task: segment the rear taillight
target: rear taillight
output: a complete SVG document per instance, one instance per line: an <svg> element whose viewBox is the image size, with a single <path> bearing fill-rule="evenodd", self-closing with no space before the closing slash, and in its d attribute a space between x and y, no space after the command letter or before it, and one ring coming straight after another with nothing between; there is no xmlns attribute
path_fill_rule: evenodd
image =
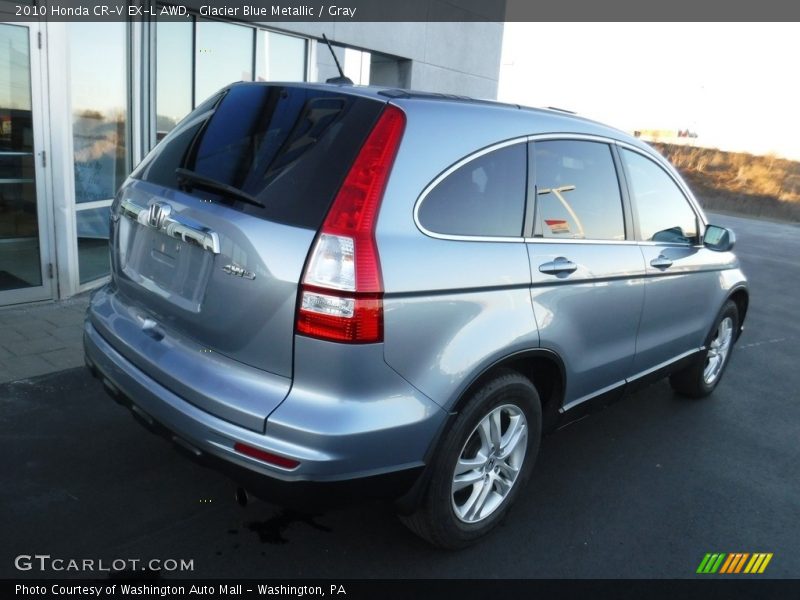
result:
<svg viewBox="0 0 800 600"><path fill-rule="evenodd" d="M383 341L383 287L378 254L375 239L375 225L380 204L386 184L405 126L405 114L399 109L390 105L385 108L361 149L345 179L329 211L312 249L302 282L296 322L296 333L331 341L357 343L370 343Z"/></svg>

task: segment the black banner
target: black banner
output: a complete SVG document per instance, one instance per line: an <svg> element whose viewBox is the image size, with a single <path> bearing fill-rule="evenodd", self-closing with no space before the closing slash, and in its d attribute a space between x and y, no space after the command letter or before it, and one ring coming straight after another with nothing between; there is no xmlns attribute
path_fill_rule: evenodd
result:
<svg viewBox="0 0 800 600"><path fill-rule="evenodd" d="M734 579L719 579L685 580L310 580L301 581L255 580L160 580L148 581L78 580L2 581L2 598L176 598L226 598L239 599L272 598L278 599L303 598L379 599L383 600L456 597L460 600L511 598L553 598L582 600L604 598L627 599L736 600L740 598L797 598L800 591L800 580Z"/></svg>
<svg viewBox="0 0 800 600"><path fill-rule="evenodd" d="M781 0L761 0L757 2L732 2L724 0L671 0L667 2L643 2L639 0L572 0L568 2L555 2L548 0L408 0L396 1L374 0L192 0L161 2L152 0L0 0L0 21L82 21L183 20L196 16L265 23L298 22L480 22L527 22L584 21L601 22L624 21L680 21L689 22L762 21L800 21L800 4Z"/></svg>

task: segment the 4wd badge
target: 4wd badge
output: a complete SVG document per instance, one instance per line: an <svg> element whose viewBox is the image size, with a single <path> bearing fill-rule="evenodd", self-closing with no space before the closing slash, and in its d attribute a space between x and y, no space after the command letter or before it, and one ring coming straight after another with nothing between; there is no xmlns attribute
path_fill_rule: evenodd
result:
<svg viewBox="0 0 800 600"><path fill-rule="evenodd" d="M227 274L243 278L245 279L254 280L256 276L253 272L247 270L235 264L228 264L221 268Z"/></svg>

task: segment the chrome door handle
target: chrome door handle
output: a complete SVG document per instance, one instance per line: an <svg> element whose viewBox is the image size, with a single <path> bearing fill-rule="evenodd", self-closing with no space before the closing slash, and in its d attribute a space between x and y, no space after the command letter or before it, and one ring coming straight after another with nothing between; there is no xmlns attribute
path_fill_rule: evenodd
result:
<svg viewBox="0 0 800 600"><path fill-rule="evenodd" d="M673 263L673 261L669 259L662 254L655 259L651 260L650 265L656 268L663 269L669 268Z"/></svg>
<svg viewBox="0 0 800 600"><path fill-rule="evenodd" d="M557 257L552 261L539 265L539 271L546 274L554 274L554 275L571 273L577 270L577 265L564 257Z"/></svg>

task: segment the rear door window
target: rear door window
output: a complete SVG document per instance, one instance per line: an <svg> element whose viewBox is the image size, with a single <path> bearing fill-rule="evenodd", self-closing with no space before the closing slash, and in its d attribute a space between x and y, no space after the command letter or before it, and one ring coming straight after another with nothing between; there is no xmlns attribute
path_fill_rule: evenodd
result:
<svg viewBox="0 0 800 600"><path fill-rule="evenodd" d="M610 147L604 143L575 140L547 140L533 143L534 153L536 190L535 224L534 233L536 237L559 239L611 240L620 241L625 239L625 228L620 187Z"/></svg>
<svg viewBox="0 0 800 600"><path fill-rule="evenodd" d="M522 236L527 178L527 151L524 142L491 151L465 163L444 178L428 193L419 206L418 217L421 226L432 233L448 235L491 237L518 237Z"/></svg>
<svg viewBox="0 0 800 600"><path fill-rule="evenodd" d="M196 186L182 186L196 196L228 204L239 210L274 221L315 229L319 227L348 170L384 106L384 102L341 93L298 86L277 86L265 84L237 84L214 96L191 113L159 143L131 176L172 189L182 189L175 169L184 169L244 192L263 204L263 208L238 200L235 196Z"/></svg>

